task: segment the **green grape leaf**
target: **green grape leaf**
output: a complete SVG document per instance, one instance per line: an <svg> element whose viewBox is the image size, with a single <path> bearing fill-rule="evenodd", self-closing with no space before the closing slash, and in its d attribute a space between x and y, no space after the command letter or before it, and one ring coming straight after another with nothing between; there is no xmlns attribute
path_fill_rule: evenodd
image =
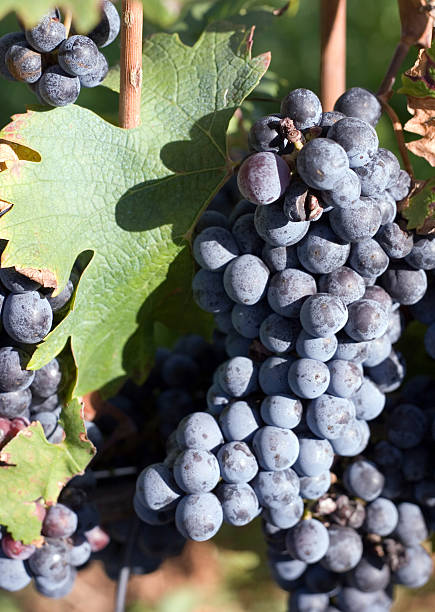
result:
<svg viewBox="0 0 435 612"><path fill-rule="evenodd" d="M0 5L0 19L10 12L15 11L24 24L29 27L33 27L41 17L55 6L59 7L64 15L67 10L72 11L73 22L79 32L88 32L98 21L100 0L60 0L60 2L53 2L53 0L1 0Z"/></svg>
<svg viewBox="0 0 435 612"><path fill-rule="evenodd" d="M270 54L250 58L252 39L242 30L226 24L215 24L201 36L193 47L183 45L177 35L157 34L146 41L143 59L144 76L142 89L141 127L126 131L106 122L92 112L74 105L42 112L35 110L17 116L0 134L2 140L13 143L21 159L8 162L8 170L0 174L0 198L14 207L0 219L0 237L9 241L2 255L2 265L28 271L49 286L64 288L76 257L82 253L90 253L90 261L82 275L69 311L35 352L29 366L37 369L60 352L69 338L78 373L73 396L79 396L130 374L141 381L152 363L154 321L159 321L176 330L209 325L209 316L204 324L199 309L193 310L190 294L193 266L187 251L187 242L198 215L229 175L232 164L226 154L226 129L235 109L254 88L268 67Z"/></svg>
<svg viewBox="0 0 435 612"><path fill-rule="evenodd" d="M59 494L69 479L78 474L83 472L93 455L95 449L87 439L82 413L82 407L75 398L62 411L61 423L65 431L66 437L60 444L51 444L46 440L40 423L35 422L17 434L0 452L0 523L6 526L14 539L20 540L27 544L37 541L41 532L41 513L37 510L44 504L51 505L56 503Z"/></svg>
<svg viewBox="0 0 435 612"><path fill-rule="evenodd" d="M427 234L435 232L435 178L432 178L420 183L402 211L402 215L408 220L408 229L417 229L419 234Z"/></svg>

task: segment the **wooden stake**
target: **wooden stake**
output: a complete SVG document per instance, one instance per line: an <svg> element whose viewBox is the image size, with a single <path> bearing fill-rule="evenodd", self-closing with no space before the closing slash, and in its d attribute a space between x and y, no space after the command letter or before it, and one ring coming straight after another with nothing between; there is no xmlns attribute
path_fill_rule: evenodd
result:
<svg viewBox="0 0 435 612"><path fill-rule="evenodd" d="M136 128L140 123L140 104L142 77L142 41L143 19L143 6L141 0L122 0L121 27L121 67L120 86L119 119L120 126L127 129Z"/></svg>
<svg viewBox="0 0 435 612"><path fill-rule="evenodd" d="M324 111L331 111L337 98L345 91L346 87L346 0L320 0L321 38L321 64L320 75L321 97L322 105Z"/></svg>

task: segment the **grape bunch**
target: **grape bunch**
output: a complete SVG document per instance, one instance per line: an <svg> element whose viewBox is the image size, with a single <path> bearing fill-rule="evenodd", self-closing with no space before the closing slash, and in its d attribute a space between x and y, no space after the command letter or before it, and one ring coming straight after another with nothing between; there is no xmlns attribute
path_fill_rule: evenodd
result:
<svg viewBox="0 0 435 612"><path fill-rule="evenodd" d="M212 344L195 334L180 337L171 350L164 348L157 349L155 364L145 383L139 387L129 381L114 398L110 399L110 411L97 416L92 425L97 429L104 441L100 449L87 472L88 477L105 470L110 473L119 469L121 476L111 484L110 479L106 486L98 479L94 482L92 495L104 513L105 488L110 493L120 483L131 482L133 492L137 475L146 465L162 461L165 457L165 443L183 417L203 406L213 370L224 358L225 353L217 334ZM179 555L183 550L186 539L176 528L173 518L164 513L148 513L147 522L139 521L128 563L132 574L139 575L149 574L158 569L166 558ZM108 576L115 581L125 564L125 553L131 533L132 522L131 517L115 517L115 521L110 518L102 523L110 536L110 544L92 557L101 560ZM129 477L122 475L124 469L131 470L136 468ZM125 509L131 504L132 495L125 500ZM124 440L119 434L122 429L126 431Z"/></svg>
<svg viewBox="0 0 435 612"><path fill-rule="evenodd" d="M46 509L39 503L36 509L42 521L41 544L37 547L14 540L4 527L0 529L0 537L2 546L0 588L10 591L20 590L33 580L36 590L48 598L64 598L74 585L77 573L92 560L101 560L108 576L115 581L125 564L125 552L132 524L131 517L118 512L113 517L104 496L119 486L120 478L124 485L134 484L136 474L146 464L164 457L164 441L176 423L199 404L203 404L213 368L223 359L224 352L218 343L212 345L199 336L192 334L179 339L172 351L162 348L157 350L156 363L147 380L140 388L128 382L110 402L109 411L98 414L93 422L85 421L88 436L99 451L84 474L71 480L62 491L58 503ZM4 445L11 437L11 431L16 432L36 420L40 421L49 442L60 442L64 432L58 423L55 437L49 428L55 425L62 408L62 379L59 361L55 359L35 373L23 369L9 371L9 378L27 377L30 386L25 389L29 404L7 413L12 418L10 430L3 440ZM134 543L128 562L132 574L148 574L158 569L167 557L179 555L184 548L185 538L177 531L175 524L158 521L151 525L141 522L136 531ZM57 298L50 298L61 309L71 294L78 277L74 270L68 291ZM0 274L24 284L27 280L16 272L0 270ZM124 509L132 509L129 495ZM0 419L0 428L6 419L3 415ZM14 349L8 347L7 356ZM119 433L124 428L125 438Z"/></svg>
<svg viewBox="0 0 435 612"><path fill-rule="evenodd" d="M99 525L98 513L94 505L88 502L83 491L70 486L62 491L62 502L49 507L47 511L38 503L36 510L42 521L42 542L37 546L24 544L14 539L4 529L1 533L0 578L0 588L10 591L20 590L29 584L33 578L36 591L49 598L61 598L68 594L74 585L77 571L89 561L93 552L97 552L107 545L109 539L106 533Z"/></svg>
<svg viewBox="0 0 435 612"><path fill-rule="evenodd" d="M65 289L57 296L52 296L53 291L46 290L37 282L26 277L12 268L0 268L0 290L2 333L0 343L0 445L4 445L19 431L34 421L40 421L48 441L55 444L62 441L64 433L58 421L62 409L61 390L62 374L60 362L55 358L37 371L26 369L35 345L42 341L50 331L55 317L61 317L72 296L78 277L76 270L73 271Z"/></svg>
<svg viewBox="0 0 435 612"><path fill-rule="evenodd" d="M117 10L110 0L104 0L101 4L102 19L93 30L86 35L74 34L69 36L63 23L59 9L54 9L42 17L35 27L19 32L9 33L0 38L0 74L8 80L26 82L42 104L56 107L70 104L76 101L82 87L90 88L100 84L108 73L108 63L103 53L99 50L114 41L120 30L120 18Z"/></svg>
<svg viewBox="0 0 435 612"><path fill-rule="evenodd" d="M396 202L407 197L412 181L391 152L380 147L374 128L382 110L374 94L355 87L341 96L332 112L324 114L317 96L306 89L293 90L282 102L280 114L266 116L254 124L249 135L250 155L241 163L236 181L243 198L228 211L234 189L216 198L198 222L192 253L200 268L193 280L193 297L200 307L213 315L217 329L224 337L228 359L216 368L204 407L183 418L168 439L166 458L143 469L136 483L135 510L143 522L174 521L182 536L202 542L216 534L223 521L240 527L261 515L274 577L293 593L289 610L330 610L330 597L339 610L389 609L392 601L392 581L418 587L429 577L432 563L420 545L427 535L427 527L411 543L399 534L395 523L387 533L376 533L377 506L386 507L392 521L411 503L425 522L418 499L396 498L389 493L391 470L360 453L372 453L369 423L383 423L386 395L399 389L405 375L405 361L393 346L401 337L404 324L401 306L417 309L424 300L431 268L431 240L409 232L397 212Z"/></svg>

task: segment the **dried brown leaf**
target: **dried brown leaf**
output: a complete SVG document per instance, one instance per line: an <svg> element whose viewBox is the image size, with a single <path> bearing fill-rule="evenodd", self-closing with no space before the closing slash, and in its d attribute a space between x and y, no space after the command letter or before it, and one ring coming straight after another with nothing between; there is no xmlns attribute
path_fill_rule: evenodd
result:
<svg viewBox="0 0 435 612"><path fill-rule="evenodd" d="M414 116L405 124L404 129L408 131L423 136L419 139L405 144L409 150L416 155L425 159L433 166L435 166L435 98L427 97L420 98L408 96L408 111Z"/></svg>

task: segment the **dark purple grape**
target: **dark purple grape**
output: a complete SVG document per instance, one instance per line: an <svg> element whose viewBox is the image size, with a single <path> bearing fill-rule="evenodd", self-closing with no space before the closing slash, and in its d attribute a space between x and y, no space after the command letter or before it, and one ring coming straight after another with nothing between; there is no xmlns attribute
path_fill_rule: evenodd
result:
<svg viewBox="0 0 435 612"><path fill-rule="evenodd" d="M88 37L81 35L74 35L63 41L59 48L58 55L58 61L61 68L67 73L73 76L79 77L91 73L95 68L98 63L99 57L99 52L97 47L93 41Z"/></svg>
<svg viewBox="0 0 435 612"><path fill-rule="evenodd" d="M63 504L57 503L49 508L43 522L42 533L51 538L58 538L69 537L76 531L78 522L77 514L72 510Z"/></svg>
<svg viewBox="0 0 435 612"><path fill-rule="evenodd" d="M35 83L41 77L42 71L42 59L41 54L33 50L24 42L19 42L12 45L7 52L5 58L6 65L9 72L16 80L28 83Z"/></svg>
<svg viewBox="0 0 435 612"><path fill-rule="evenodd" d="M291 91L281 102L281 113L284 117L288 117L293 120L296 129L303 130L319 125L322 117L322 107L319 98L310 90L300 88Z"/></svg>
<svg viewBox="0 0 435 612"><path fill-rule="evenodd" d="M66 31L65 27L60 21L54 10L53 12L43 16L37 25L30 29L26 30L25 34L27 41L32 48L41 53L47 53L51 52L65 40L66 36Z"/></svg>
<svg viewBox="0 0 435 612"><path fill-rule="evenodd" d="M366 165L374 156L378 148L379 142L377 135L373 127L365 121L361 119L352 117L347 117L332 125L328 131L328 137L340 145L346 152L349 162L350 168L357 168Z"/></svg>
<svg viewBox="0 0 435 612"><path fill-rule="evenodd" d="M15 80L9 71L6 64L5 59L6 54L11 47L16 44L21 43L25 43L25 35L21 32L14 32L3 35L0 39L0 74L5 78L10 81L14 81Z"/></svg>
<svg viewBox="0 0 435 612"><path fill-rule="evenodd" d="M69 75L57 64L46 69L43 73L38 83L38 92L45 103L52 106L59 107L74 103L78 98L80 91L80 82L78 77Z"/></svg>
<svg viewBox="0 0 435 612"><path fill-rule="evenodd" d="M278 153L283 152L287 144L287 140L282 137L280 126L281 115L269 115L260 118L253 124L248 135L248 142L250 151L263 152L271 152Z"/></svg>
<svg viewBox="0 0 435 612"><path fill-rule="evenodd" d="M237 180L239 189L243 197L256 204L263 205L270 204L280 198L285 191L290 181L290 171L286 162L280 157L274 153L270 152L263 152L259 153L255 153L244 160L239 170Z"/></svg>
<svg viewBox="0 0 435 612"><path fill-rule="evenodd" d="M360 118L374 126L379 121L382 111L382 107L376 96L368 90L360 87L353 87L348 90L338 98L334 106L334 110L344 113L347 116Z"/></svg>
<svg viewBox="0 0 435 612"><path fill-rule="evenodd" d="M120 18L117 10L113 3L108 0L103 0L101 5L102 15L101 21L97 25L87 36L92 39L97 46L102 48L112 43L118 35L120 28Z"/></svg>

